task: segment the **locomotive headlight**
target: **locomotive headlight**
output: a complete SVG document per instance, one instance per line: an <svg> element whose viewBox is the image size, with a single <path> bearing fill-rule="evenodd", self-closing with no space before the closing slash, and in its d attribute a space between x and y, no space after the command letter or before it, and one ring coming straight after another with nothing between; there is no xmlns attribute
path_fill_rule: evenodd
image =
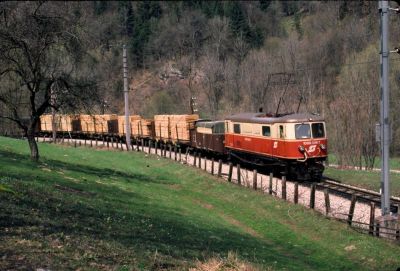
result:
<svg viewBox="0 0 400 271"><path fill-rule="evenodd" d="M326 150L326 145L324 144L320 144L321 151L322 150Z"/></svg>
<svg viewBox="0 0 400 271"><path fill-rule="evenodd" d="M305 149L303 145L299 145L299 147L298 148L301 153L304 153L305 151Z"/></svg>

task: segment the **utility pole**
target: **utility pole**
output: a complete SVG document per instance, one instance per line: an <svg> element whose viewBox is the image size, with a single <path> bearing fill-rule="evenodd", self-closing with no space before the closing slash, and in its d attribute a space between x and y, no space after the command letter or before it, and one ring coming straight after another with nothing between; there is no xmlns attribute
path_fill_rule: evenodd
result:
<svg viewBox="0 0 400 271"><path fill-rule="evenodd" d="M126 137L127 149L128 151L131 145L131 133L129 115L129 104L128 97L129 99L128 92L129 94L128 87L127 68L127 56L126 47L127 46L123 45L123 68L124 88L124 92L125 112L125 131Z"/></svg>
<svg viewBox="0 0 400 271"><path fill-rule="evenodd" d="M57 138L57 128L56 112L55 108L56 100L56 95L54 91L54 83L51 87L51 95L50 93L51 99L50 97L51 101L52 109L51 107L52 113L52 124L51 122L52 128L52 134L53 142L55 145Z"/></svg>
<svg viewBox="0 0 400 271"><path fill-rule="evenodd" d="M390 134L389 107L389 79L388 74L389 70L389 62L388 39L389 34L388 15L389 10L388 1L383 1L379 1L380 23L381 28L380 35L381 42L380 59L381 70L380 79L381 98L380 103L381 107L380 118L381 158L381 206L382 216L390 214L390 196L389 173L389 156Z"/></svg>

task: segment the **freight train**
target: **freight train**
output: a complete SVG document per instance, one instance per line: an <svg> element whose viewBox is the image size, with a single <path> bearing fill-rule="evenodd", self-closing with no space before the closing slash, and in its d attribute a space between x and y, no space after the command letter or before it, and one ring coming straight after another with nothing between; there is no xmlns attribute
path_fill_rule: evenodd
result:
<svg viewBox="0 0 400 271"><path fill-rule="evenodd" d="M301 114L295 113L274 115L263 113L243 113L230 116L223 120L215 121L199 119L199 115L157 115L152 119L144 119L137 115L129 116L132 140L160 141L164 143L178 145L185 148L191 148L204 152L208 152L231 159L236 159L249 164L277 169L284 174L299 180L320 180L324 169L324 162L327 158L327 139L324 119L318 115L306 113ZM51 133L54 125L58 133L67 134L71 137L76 138L86 137L93 138L117 137L122 140L125 135L125 117L114 115L56 115L54 121L52 115L43 115L40 122L40 134L45 135Z"/></svg>

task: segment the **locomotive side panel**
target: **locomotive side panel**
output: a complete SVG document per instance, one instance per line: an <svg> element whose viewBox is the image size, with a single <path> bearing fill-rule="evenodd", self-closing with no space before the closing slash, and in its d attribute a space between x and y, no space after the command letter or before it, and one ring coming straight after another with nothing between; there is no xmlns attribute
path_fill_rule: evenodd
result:
<svg viewBox="0 0 400 271"><path fill-rule="evenodd" d="M235 150L284 159L304 159L306 154L306 158L326 157L327 153L326 149L327 141L326 137L316 138L312 138L311 136L304 138L296 138L295 126L300 124L284 123L279 123L268 125L253 123L239 123L227 121L225 126L228 128L225 137L225 146L229 149Z"/></svg>

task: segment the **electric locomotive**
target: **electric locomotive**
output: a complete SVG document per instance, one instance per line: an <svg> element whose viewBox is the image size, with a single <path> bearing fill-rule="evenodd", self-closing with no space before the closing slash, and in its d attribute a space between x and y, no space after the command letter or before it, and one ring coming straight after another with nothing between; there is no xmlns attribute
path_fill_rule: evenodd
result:
<svg viewBox="0 0 400 271"><path fill-rule="evenodd" d="M228 155L232 155L244 160L261 166L268 165L272 165L280 167L285 175L292 176L299 180L320 180L324 169L323 163L327 157L327 140L324 120L321 116L310 114L288 114L275 116L262 113L245 113L231 116L225 119L225 148Z"/></svg>

